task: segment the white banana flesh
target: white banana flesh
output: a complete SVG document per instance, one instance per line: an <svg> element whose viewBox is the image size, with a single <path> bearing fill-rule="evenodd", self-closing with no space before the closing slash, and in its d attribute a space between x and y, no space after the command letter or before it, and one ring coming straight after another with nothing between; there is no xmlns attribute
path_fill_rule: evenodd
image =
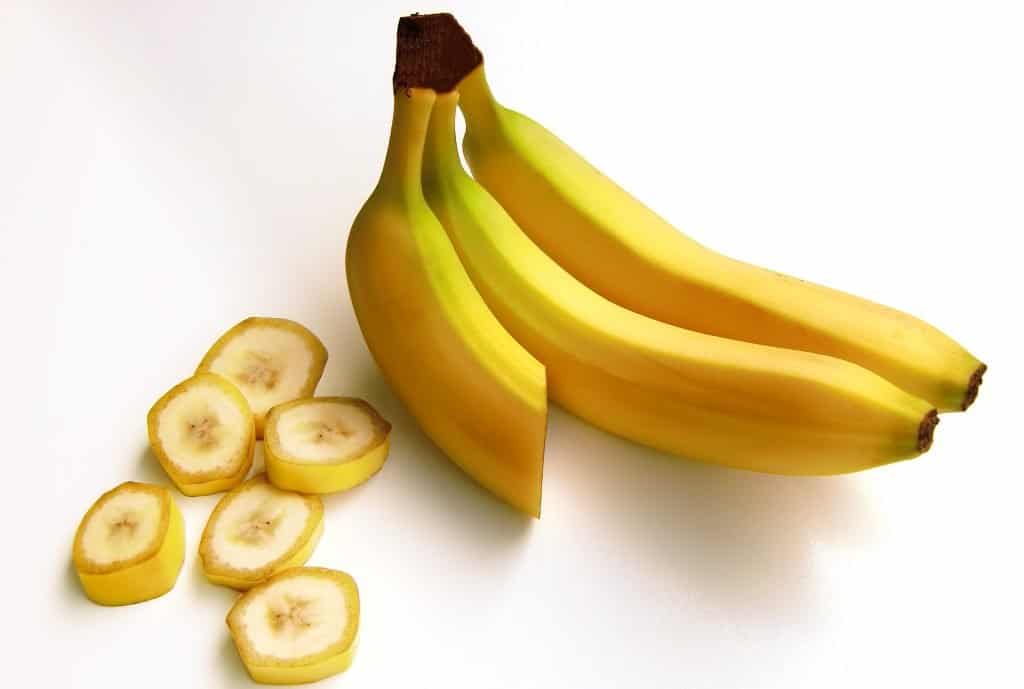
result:
<svg viewBox="0 0 1024 689"><path fill-rule="evenodd" d="M168 402L157 417L158 435L170 461L182 472L188 474L199 474L229 469L249 443L249 422L244 411L217 386L208 382L199 382Z"/></svg>
<svg viewBox="0 0 1024 689"><path fill-rule="evenodd" d="M327 357L326 349L314 334L296 322L285 319L254 317L245 320L232 328L219 339L205 356L198 370L218 373L235 384L246 398L256 418L257 437L261 437L266 414L275 405L311 395L322 375Z"/></svg>
<svg viewBox="0 0 1024 689"><path fill-rule="evenodd" d="M288 455L305 463L328 463L341 462L361 455L381 438L375 419L368 410L358 405L327 401L318 401L293 407L280 414L277 425L281 449Z"/></svg>
<svg viewBox="0 0 1024 689"><path fill-rule="evenodd" d="M147 422L151 447L159 462L180 490L187 495L204 495L233 488L243 480L251 467L255 442L255 427L254 418L244 397L227 379L212 373L200 373L175 386L161 397L149 412Z"/></svg>
<svg viewBox="0 0 1024 689"><path fill-rule="evenodd" d="M203 534L200 551L204 571L212 581L245 590L287 567L303 564L315 546L322 531L323 505L317 496L306 496L280 489L270 484L265 475L258 475L224 496L211 515Z"/></svg>
<svg viewBox="0 0 1024 689"><path fill-rule="evenodd" d="M87 561L99 568L114 568L154 548L161 533L161 525L165 509L160 496L150 491L125 489L112 494L93 511L83 527L80 540L81 553Z"/></svg>
<svg viewBox="0 0 1024 689"><path fill-rule="evenodd" d="M359 614L358 590L353 579L343 572L321 568L292 568L255 587L239 598L227 616L227 623L242 660L252 678L258 682L277 684L295 684L315 681L345 670L352 661L358 632Z"/></svg>

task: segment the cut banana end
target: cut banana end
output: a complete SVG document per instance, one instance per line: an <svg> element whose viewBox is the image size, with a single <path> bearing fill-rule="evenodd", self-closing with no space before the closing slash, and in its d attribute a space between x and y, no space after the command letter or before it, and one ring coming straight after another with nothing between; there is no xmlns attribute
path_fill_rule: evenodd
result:
<svg viewBox="0 0 1024 689"><path fill-rule="evenodd" d="M305 493L331 493L346 490L366 481L381 468L388 454L391 425L368 403L360 399L341 397L322 397L297 400L273 408L267 418L264 446L268 476L276 486Z"/></svg>
<svg viewBox="0 0 1024 689"><path fill-rule="evenodd" d="M102 495L87 512L78 527L73 546L73 564L85 593L92 601L104 605L125 605L159 597L173 588L184 560L184 522L169 490L160 486L130 482L126 482Z"/></svg>
<svg viewBox="0 0 1024 689"><path fill-rule="evenodd" d="M213 373L201 373L177 385L160 398L149 412L147 421L150 443L159 462L181 492L189 496L205 495L231 489L243 481L251 467L255 443L254 417L245 398L227 379Z"/></svg>
<svg viewBox="0 0 1024 689"><path fill-rule="evenodd" d="M239 486L223 497L213 511L203 532L199 551L203 569L209 581L241 590L245 590L288 568L300 566L308 560L320 538L323 526L323 506L319 497L301 495L272 486L263 473Z"/></svg>
<svg viewBox="0 0 1024 689"><path fill-rule="evenodd" d="M321 568L291 568L251 589L237 600L227 616L227 624L242 661L254 681L272 684L296 684L316 681L344 671L351 664L356 646L360 612L358 589L352 577L343 572Z"/></svg>
<svg viewBox="0 0 1024 689"><path fill-rule="evenodd" d="M256 419L256 438L262 438L266 414L273 407L281 403L312 395L322 375L327 359L327 351L319 339L305 327L293 321L275 318L251 317L241 322L222 335L206 354L198 368L198 372L210 371L226 377L238 387L247 399Z"/></svg>

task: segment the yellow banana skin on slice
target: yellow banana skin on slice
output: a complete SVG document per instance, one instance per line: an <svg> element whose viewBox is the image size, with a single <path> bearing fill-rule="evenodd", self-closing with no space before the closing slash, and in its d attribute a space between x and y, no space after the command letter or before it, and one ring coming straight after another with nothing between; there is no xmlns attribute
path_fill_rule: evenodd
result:
<svg viewBox="0 0 1024 689"><path fill-rule="evenodd" d="M495 102L481 64L459 84L462 108L468 122L463 151L474 175L525 232L547 254L588 287L617 304L660 321L723 337L826 354L862 365L943 411L966 409L975 399L986 366L947 335L920 319L858 297L741 262L715 252L684 235L613 182L540 124Z"/></svg>
<svg viewBox="0 0 1024 689"><path fill-rule="evenodd" d="M487 307L470 280L446 234L423 197L421 182L422 153L434 92L415 88L396 92L390 141L381 179L355 220L348 239L346 265L350 296L364 338L381 371L427 435L465 472L496 496L528 515L539 516L546 419L546 388L544 367L510 336Z"/></svg>
<svg viewBox="0 0 1024 689"><path fill-rule="evenodd" d="M391 425L370 405L362 399L342 397L319 397L298 400L274 407L268 415L264 443L267 472L272 483L281 488L308 494L327 494L348 490L367 481L381 469L389 453ZM364 420L364 426L373 429L371 437L350 455L333 456L319 461L289 453L283 434L294 433L295 429L282 428L281 418L287 419L288 413L312 408L319 405L358 410ZM329 428L327 434L328 448L332 435L337 439L339 428ZM309 435L322 430L319 424Z"/></svg>
<svg viewBox="0 0 1024 689"><path fill-rule="evenodd" d="M83 519L76 534L73 550L73 564L84 591L89 599L101 605L116 606L138 603L161 596L173 588L184 560L185 538L183 517L168 489L156 485L126 482L106 493L97 500ZM111 562L98 562L89 555L87 543L89 537L86 532L91 519L100 518L103 506L127 493L134 493L153 497L160 515L153 527L152 538L128 559ZM117 537L111 528L110 537Z"/></svg>
<svg viewBox="0 0 1024 689"><path fill-rule="evenodd" d="M253 680L260 684L289 685L311 683L345 671L351 664L358 646L361 603L356 581L346 572L316 567L295 567L283 571L252 588L237 599L227 616L226 622L243 664ZM329 601L324 599L325 587L330 590ZM254 606L257 614L248 614ZM275 646L277 653L270 652Z"/></svg>
<svg viewBox="0 0 1024 689"><path fill-rule="evenodd" d="M427 200L451 238L476 287L509 332L547 367L551 399L598 427L649 446L694 459L741 468L783 474L835 474L859 470L918 455L929 447L936 418L932 405L904 391L871 371L846 361L822 355L737 341L685 330L627 310L592 291L564 270L525 235L496 201L460 167L453 123L457 95L440 95L435 105L424 158L424 190Z"/></svg>

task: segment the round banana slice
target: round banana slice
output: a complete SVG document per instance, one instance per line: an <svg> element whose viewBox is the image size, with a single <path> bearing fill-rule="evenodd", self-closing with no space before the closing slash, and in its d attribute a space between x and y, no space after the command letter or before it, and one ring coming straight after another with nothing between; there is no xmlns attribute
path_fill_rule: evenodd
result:
<svg viewBox="0 0 1024 689"><path fill-rule="evenodd" d="M104 605L121 605L135 603L159 597L173 588L184 560L184 522L169 490L160 486L126 481L103 495L91 507L79 525L73 545L73 564L85 593L92 601Z"/></svg>
<svg viewBox="0 0 1024 689"><path fill-rule="evenodd" d="M201 373L177 385L160 398L149 412L147 421L150 443L159 462L181 492L189 496L205 495L230 489L242 482L251 467L255 445L254 419L244 396L227 380L215 374Z"/></svg>
<svg viewBox="0 0 1024 689"><path fill-rule="evenodd" d="M264 473L247 481L224 496L213 510L202 535L199 552L204 572L210 581L241 590L248 589L282 570L302 565L308 560L320 538L323 526L323 506L319 496L306 496L280 489L269 483Z"/></svg>
<svg viewBox="0 0 1024 689"><path fill-rule="evenodd" d="M271 481L277 486L305 493L331 493L346 490L367 480L381 468L388 454L391 425L370 405L361 399L342 397L321 397L298 400L273 408L268 416L264 444L267 471Z"/></svg>
<svg viewBox="0 0 1024 689"><path fill-rule="evenodd" d="M198 372L209 371L220 374L232 381L245 396L256 418L256 438L262 438L266 414L275 405L295 399L312 395L322 375L328 356L325 347L315 335L303 326L293 321L275 318L251 317L234 326L218 339L204 357L198 368Z"/></svg>
<svg viewBox="0 0 1024 689"><path fill-rule="evenodd" d="M348 668L355 652L359 621L359 596L355 581L347 573L323 568L294 568L284 571L251 589L237 600L227 616L227 624L242 661L254 681L273 684L295 684L311 682L342 672Z"/></svg>

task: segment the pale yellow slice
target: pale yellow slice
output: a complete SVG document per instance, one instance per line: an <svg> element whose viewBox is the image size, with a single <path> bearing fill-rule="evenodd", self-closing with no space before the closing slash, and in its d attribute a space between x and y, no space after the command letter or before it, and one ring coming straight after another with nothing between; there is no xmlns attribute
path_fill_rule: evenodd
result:
<svg viewBox="0 0 1024 689"><path fill-rule="evenodd" d="M220 337L203 358L198 367L197 372L210 371L224 376L237 386L248 401L256 420L256 438L262 438L266 414L275 405L313 394L324 370L328 356L324 345L311 331L294 321L276 318L250 317L237 324Z"/></svg>
<svg viewBox="0 0 1024 689"><path fill-rule="evenodd" d="M223 496L211 514L203 533L199 550L203 571L212 582L244 591L285 569L305 564L321 537L323 526L323 506L319 497L303 495L277 488L268 481L265 474L259 474Z"/></svg>
<svg viewBox="0 0 1024 689"><path fill-rule="evenodd" d="M351 664L357 644L360 609L358 589L352 577L344 572L321 568L291 568L252 588L238 599L228 614L226 622L243 663L254 681L272 684L296 684L313 682L346 670Z"/></svg>
<svg viewBox="0 0 1024 689"><path fill-rule="evenodd" d="M147 422L150 444L160 464L182 493L190 496L205 495L231 489L243 481L251 468L255 444L255 430L254 419L245 398L235 386L223 377L210 373L200 373L178 384L157 401L148 414Z"/></svg>
<svg viewBox="0 0 1024 689"><path fill-rule="evenodd" d="M84 591L91 600L102 605L121 605L135 603L158 597L173 589L184 559L184 524L182 516L169 491L165 487L128 481L102 495L87 512L77 530L73 547L73 564Z"/></svg>
<svg viewBox="0 0 1024 689"><path fill-rule="evenodd" d="M277 486L305 493L332 493L346 490L367 480L380 470L388 454L391 425L372 406L360 399L344 397L319 397L297 400L273 408L268 416L264 443L267 471L271 481Z"/></svg>

